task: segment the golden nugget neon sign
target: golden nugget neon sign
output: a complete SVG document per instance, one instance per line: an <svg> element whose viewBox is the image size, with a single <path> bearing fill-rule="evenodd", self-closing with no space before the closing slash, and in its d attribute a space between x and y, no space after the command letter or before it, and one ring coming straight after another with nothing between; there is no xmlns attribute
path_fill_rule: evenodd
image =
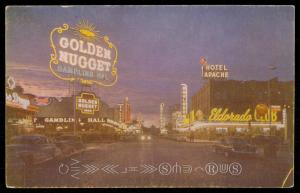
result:
<svg viewBox="0 0 300 193"><path fill-rule="evenodd" d="M88 93L82 92L80 96L76 96L76 110L80 110L82 114L94 114L94 111L99 111L99 105L100 107L99 99L94 94L90 93Z"/></svg>
<svg viewBox="0 0 300 193"><path fill-rule="evenodd" d="M53 52L51 52L49 65L50 71L58 78L62 80L71 81L79 80L83 84L92 84L94 83L103 86L113 86L116 82L118 78L116 65L118 58L118 53L117 49L113 43L111 43L108 36L100 36L99 31L95 30L94 26L86 21L82 21L74 27L70 27L69 24L65 24L61 27L54 28L50 34L50 44Z"/></svg>

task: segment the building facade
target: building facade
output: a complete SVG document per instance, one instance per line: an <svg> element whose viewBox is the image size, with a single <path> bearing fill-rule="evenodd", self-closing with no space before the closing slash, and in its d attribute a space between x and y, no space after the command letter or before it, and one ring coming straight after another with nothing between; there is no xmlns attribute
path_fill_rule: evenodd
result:
<svg viewBox="0 0 300 193"><path fill-rule="evenodd" d="M35 128L33 122L34 117L37 113L39 109L37 106L32 103L33 95L29 94L25 94L23 89L21 86L17 85L14 78L10 76L6 77L5 92L5 133L8 140L11 137L16 135L23 134L31 132L34 132Z"/></svg>
<svg viewBox="0 0 300 193"><path fill-rule="evenodd" d="M229 80L223 81L211 80L192 96L191 107L190 105L191 110L197 111L200 110L203 114L205 120L210 115L211 109L216 107L223 108L227 108L234 112L239 113L243 113L247 108L254 109L257 104L276 105L285 106L293 106L293 102L294 98L293 94L294 92L294 84L292 81L284 82L279 81L275 78L268 81L245 81Z"/></svg>
<svg viewBox="0 0 300 193"><path fill-rule="evenodd" d="M84 113L76 106L75 101L75 97L78 97L78 95L73 96L69 97L63 97L59 99L52 97L48 99L50 101L47 105L39 106L39 110L36 114L34 118L34 124L38 126L42 126L47 129L54 130L60 128L67 130L72 130L76 127L76 130L83 128L88 129L98 128L102 123L107 122L108 119L111 122L118 122L119 117L115 115L118 109L110 107L103 101L99 99L99 109L91 113Z"/></svg>
<svg viewBox="0 0 300 193"><path fill-rule="evenodd" d="M245 121L245 116L252 116L251 121L246 121L247 128L255 128L255 125L265 125L264 128L258 128L264 130L269 130L272 128L271 123L273 118L271 117L273 108L278 109L278 113L275 116L276 120L274 121L286 125L284 132L288 132L285 135L285 139L287 138L292 139L294 131L293 119L294 117L294 81L280 81L276 78L265 81L258 81L252 80L248 81L226 80L210 80L198 91L192 96L192 99L190 109L196 112L201 112L203 115L203 121L209 121L215 124L227 116L236 115L240 116L240 119L233 118L235 125L235 127ZM259 120L256 118L254 113L259 113L264 112L264 117L269 117L264 119ZM230 121L220 121L228 125ZM213 121L210 120L213 116Z"/></svg>
<svg viewBox="0 0 300 193"><path fill-rule="evenodd" d="M162 103L160 105L160 133L163 134L167 134L166 124L166 120L165 113L166 115L165 109L165 105L166 104Z"/></svg>
<svg viewBox="0 0 300 193"><path fill-rule="evenodd" d="M128 97L125 98L123 103L118 104L119 114L119 122L129 124L132 122L131 113L131 105L130 105Z"/></svg>
<svg viewBox="0 0 300 193"><path fill-rule="evenodd" d="M178 118L179 113L181 116L180 104L175 104L173 105L169 105L166 110L166 121L168 125L172 128L175 128L176 126L176 121Z"/></svg>
<svg viewBox="0 0 300 193"><path fill-rule="evenodd" d="M164 113L165 105L166 104L162 103L160 105L160 130L163 130L165 127L165 118Z"/></svg>
<svg viewBox="0 0 300 193"><path fill-rule="evenodd" d="M119 117L118 121L121 123L125 122L124 121L124 104L120 103L119 105L118 103L118 112L119 116L117 117Z"/></svg>
<svg viewBox="0 0 300 193"><path fill-rule="evenodd" d="M124 111L124 123L131 123L131 106L129 102L129 101L127 96L124 101L123 109Z"/></svg>
<svg viewBox="0 0 300 193"><path fill-rule="evenodd" d="M5 132L8 138L15 135L22 134L30 132L33 132L35 129L33 122L33 119L37 113L39 109L38 107L33 104L32 104L30 96L26 94L16 92L12 90L8 89L6 89L6 95L5 116L5 124L6 132Z"/></svg>
<svg viewBox="0 0 300 193"><path fill-rule="evenodd" d="M188 86L185 84L181 84L181 111L183 115L184 113L184 115L188 113Z"/></svg>

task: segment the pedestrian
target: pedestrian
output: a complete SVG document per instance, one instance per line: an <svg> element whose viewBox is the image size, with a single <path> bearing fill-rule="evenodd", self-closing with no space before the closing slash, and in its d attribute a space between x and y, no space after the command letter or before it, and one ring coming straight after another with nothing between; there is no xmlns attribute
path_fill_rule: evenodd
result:
<svg viewBox="0 0 300 193"><path fill-rule="evenodd" d="M191 132L190 137L190 142L193 142L194 140L194 132Z"/></svg>

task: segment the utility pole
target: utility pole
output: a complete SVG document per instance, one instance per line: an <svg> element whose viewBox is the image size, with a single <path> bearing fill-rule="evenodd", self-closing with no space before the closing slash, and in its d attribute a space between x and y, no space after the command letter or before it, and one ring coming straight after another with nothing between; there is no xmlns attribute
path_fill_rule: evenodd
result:
<svg viewBox="0 0 300 193"><path fill-rule="evenodd" d="M73 83L73 98L74 96L73 102L74 100L73 108L73 112L74 122L73 131L73 135L75 135L76 131L75 132L76 128L76 104L75 89L75 80Z"/></svg>
<svg viewBox="0 0 300 193"><path fill-rule="evenodd" d="M271 93L270 88L270 84L271 78L268 82L268 100L269 98L268 103L268 107L269 105L268 112L269 124L270 132L271 130L271 95L270 91Z"/></svg>
<svg viewBox="0 0 300 193"><path fill-rule="evenodd" d="M270 133L271 131L271 121L272 123L271 116L271 109L272 111L271 104L271 84L272 76L268 82L268 93L269 97L268 95L269 101L268 100L269 105L268 114L269 119L269 123ZM272 71L277 69L277 67L273 65L270 65L269 68L271 72L271 76L272 75Z"/></svg>

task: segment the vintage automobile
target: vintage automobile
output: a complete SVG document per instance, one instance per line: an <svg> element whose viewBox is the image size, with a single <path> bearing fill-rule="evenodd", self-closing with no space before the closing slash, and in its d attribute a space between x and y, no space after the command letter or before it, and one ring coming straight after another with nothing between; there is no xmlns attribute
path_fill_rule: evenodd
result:
<svg viewBox="0 0 300 193"><path fill-rule="evenodd" d="M280 145L282 141L279 136L261 135L255 135L257 136L253 136L251 140L251 143L262 148L263 148L264 156L267 157L276 157L278 151L280 147Z"/></svg>
<svg viewBox="0 0 300 193"><path fill-rule="evenodd" d="M150 141L152 139L151 135L143 134L125 134L127 135L122 135L121 138L122 141Z"/></svg>
<svg viewBox="0 0 300 193"><path fill-rule="evenodd" d="M236 155L256 155L257 153L257 148L256 146L251 144L248 140L236 137L225 137L227 138L222 138L219 143L215 144L213 148L214 152L224 154L226 157Z"/></svg>
<svg viewBox="0 0 300 193"><path fill-rule="evenodd" d="M123 141L127 141L125 142L132 141L136 141L137 139L137 135L131 134L124 134L120 136L120 140Z"/></svg>
<svg viewBox="0 0 300 193"><path fill-rule="evenodd" d="M143 141L149 141L153 138L149 135L142 134L141 136L140 134L140 140Z"/></svg>
<svg viewBox="0 0 300 193"><path fill-rule="evenodd" d="M21 136L16 136L11 138L8 145L6 147L6 157L7 161L6 163L11 166L16 165L24 164L27 165L33 165L41 163L60 156L62 153L58 147L53 143L50 140L50 139L45 136L41 135L19 135Z"/></svg>
<svg viewBox="0 0 300 193"><path fill-rule="evenodd" d="M64 155L69 155L79 151L83 149L84 149L84 145L80 136L74 135L62 135L55 138L55 142L56 146L60 148Z"/></svg>
<svg viewBox="0 0 300 193"><path fill-rule="evenodd" d="M184 142L190 140L185 136L178 136L174 138L176 139L174 140Z"/></svg>

